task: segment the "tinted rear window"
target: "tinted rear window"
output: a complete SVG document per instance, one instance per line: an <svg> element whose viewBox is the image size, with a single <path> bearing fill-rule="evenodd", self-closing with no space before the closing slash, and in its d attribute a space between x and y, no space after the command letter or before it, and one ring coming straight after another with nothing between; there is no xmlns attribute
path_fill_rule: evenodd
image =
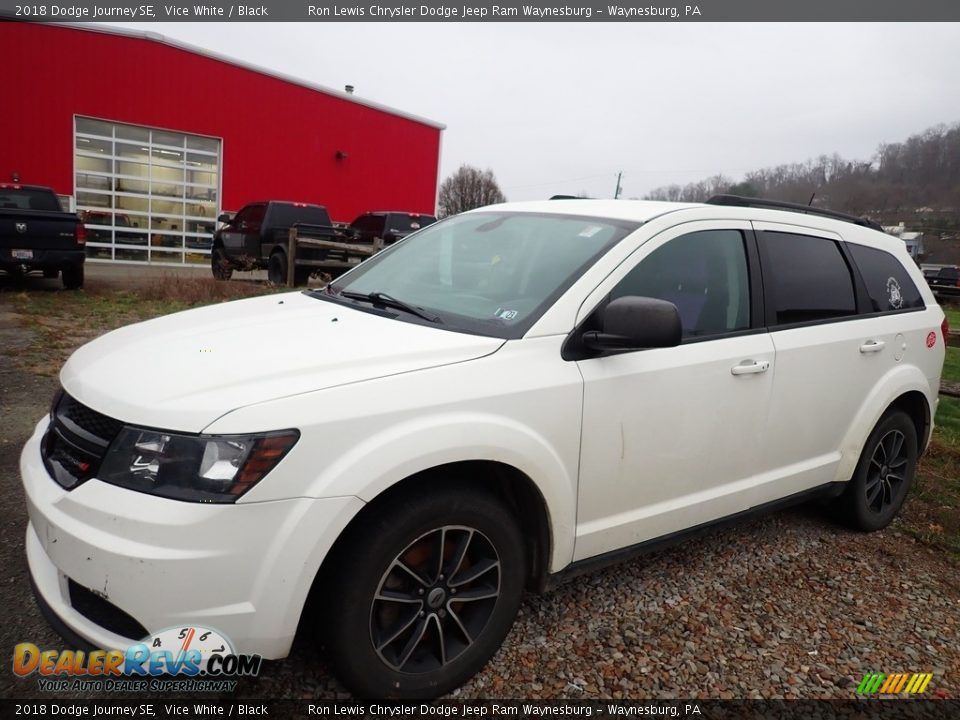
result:
<svg viewBox="0 0 960 720"><path fill-rule="evenodd" d="M848 243L848 247L861 274L870 298L873 312L885 312L924 307L924 302L916 286L899 260L888 252L879 249Z"/></svg>
<svg viewBox="0 0 960 720"><path fill-rule="evenodd" d="M51 190L0 188L0 210L7 209L16 209L46 211L60 211L61 209L58 198Z"/></svg>
<svg viewBox="0 0 960 720"><path fill-rule="evenodd" d="M329 215L325 208L320 206L297 206L290 204L282 204L274 207L271 212L271 224L275 227L288 227L294 224L327 225L331 224Z"/></svg>
<svg viewBox="0 0 960 720"><path fill-rule="evenodd" d="M763 269L765 284L769 285L776 313L775 323L779 325L832 319L856 314L856 304L852 276L837 242L824 238L780 232L762 232L761 236L766 250L766 264Z"/></svg>

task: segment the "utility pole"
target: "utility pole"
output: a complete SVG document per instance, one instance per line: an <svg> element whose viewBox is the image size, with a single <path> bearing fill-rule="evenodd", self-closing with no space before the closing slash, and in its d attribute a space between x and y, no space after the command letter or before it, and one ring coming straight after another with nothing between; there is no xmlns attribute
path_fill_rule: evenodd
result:
<svg viewBox="0 0 960 720"><path fill-rule="evenodd" d="M621 189L620 185L621 181L622 171L618 172L617 181L615 192L614 199L618 199Z"/></svg>

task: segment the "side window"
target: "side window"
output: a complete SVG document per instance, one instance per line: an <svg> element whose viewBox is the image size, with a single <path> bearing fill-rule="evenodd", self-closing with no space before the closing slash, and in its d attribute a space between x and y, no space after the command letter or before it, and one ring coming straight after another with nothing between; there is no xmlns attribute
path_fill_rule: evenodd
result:
<svg viewBox="0 0 960 720"><path fill-rule="evenodd" d="M764 231L759 235L766 250L764 273L764 281L772 297L776 317L775 324L780 325L832 319L856 314L855 292L851 274L837 242L829 239L789 233Z"/></svg>
<svg viewBox="0 0 960 720"><path fill-rule="evenodd" d="M691 233L671 240L642 260L612 291L611 300L628 295L643 296L667 300L677 306L681 319L684 337L702 337L744 330L750 327L749 277L743 233L737 230L718 230Z"/></svg>
<svg viewBox="0 0 960 720"><path fill-rule="evenodd" d="M860 272L870 298L873 312L889 312L903 309L924 308L924 302L916 286L899 260L888 252L879 249L851 243L847 245Z"/></svg>
<svg viewBox="0 0 960 720"><path fill-rule="evenodd" d="M368 232L372 233L376 232L376 217L369 215L365 215L356 222L356 229L362 232Z"/></svg>
<svg viewBox="0 0 960 720"><path fill-rule="evenodd" d="M249 212L246 214L244 219L247 224L246 230L249 232L254 232L259 230L265 215L266 209L265 205L260 204L249 207Z"/></svg>

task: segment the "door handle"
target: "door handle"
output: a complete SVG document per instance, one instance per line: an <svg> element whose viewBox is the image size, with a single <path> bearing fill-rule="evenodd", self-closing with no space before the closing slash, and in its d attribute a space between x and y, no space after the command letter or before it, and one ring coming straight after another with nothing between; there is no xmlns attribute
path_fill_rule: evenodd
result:
<svg viewBox="0 0 960 720"><path fill-rule="evenodd" d="M757 361L747 360L735 366L730 370L733 375L740 375L761 373L767 371L770 366L770 362L765 360Z"/></svg>
<svg viewBox="0 0 960 720"><path fill-rule="evenodd" d="M873 353L882 350L885 345L885 341L875 340L870 340L861 345L859 349L861 353L865 354L868 353Z"/></svg>

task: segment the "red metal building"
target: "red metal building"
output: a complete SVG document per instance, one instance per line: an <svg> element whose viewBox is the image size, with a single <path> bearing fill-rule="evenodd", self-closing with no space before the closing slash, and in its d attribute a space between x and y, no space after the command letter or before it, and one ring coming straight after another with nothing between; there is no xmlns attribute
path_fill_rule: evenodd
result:
<svg viewBox="0 0 960 720"><path fill-rule="evenodd" d="M90 229L90 257L129 261L204 262L216 216L255 199L280 199L325 204L334 220L347 222L367 210L394 209L433 214L435 210L442 125L353 96L216 55L157 35L101 28L0 21L0 66L6 68L3 85L4 109L0 114L0 180L51 186L83 214Z"/></svg>

